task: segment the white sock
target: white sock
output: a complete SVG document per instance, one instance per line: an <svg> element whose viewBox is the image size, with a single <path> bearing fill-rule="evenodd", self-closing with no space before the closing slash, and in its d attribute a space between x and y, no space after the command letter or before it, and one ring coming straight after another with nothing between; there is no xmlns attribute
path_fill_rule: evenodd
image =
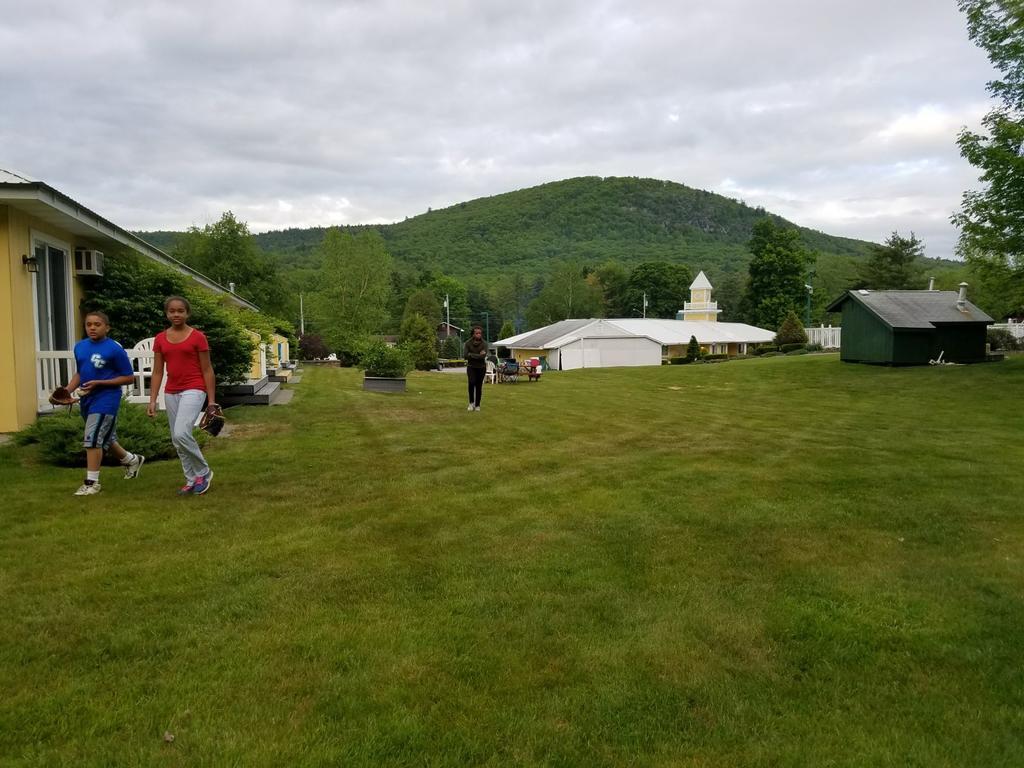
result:
<svg viewBox="0 0 1024 768"><path fill-rule="evenodd" d="M95 483L99 481L100 475L100 471L87 471L87 480Z"/></svg>
<svg viewBox="0 0 1024 768"><path fill-rule="evenodd" d="M127 452L125 457L120 460L120 462L123 466L129 464L136 459L136 455L130 452Z"/></svg>

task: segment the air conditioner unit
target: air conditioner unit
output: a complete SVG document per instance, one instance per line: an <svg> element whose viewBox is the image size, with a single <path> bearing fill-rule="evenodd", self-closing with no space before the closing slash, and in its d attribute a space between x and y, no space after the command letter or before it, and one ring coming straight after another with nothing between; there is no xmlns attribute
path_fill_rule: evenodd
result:
<svg viewBox="0 0 1024 768"><path fill-rule="evenodd" d="M75 250L75 271L77 275L91 275L102 276L104 255L101 251L80 248Z"/></svg>

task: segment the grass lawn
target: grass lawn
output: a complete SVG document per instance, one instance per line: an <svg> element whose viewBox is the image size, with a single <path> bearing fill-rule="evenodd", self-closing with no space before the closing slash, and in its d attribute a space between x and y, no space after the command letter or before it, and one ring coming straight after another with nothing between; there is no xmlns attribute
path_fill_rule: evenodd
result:
<svg viewBox="0 0 1024 768"><path fill-rule="evenodd" d="M462 375L413 374L407 395L365 394L355 371L308 368L290 407L231 409L232 432L207 449L217 477L206 497L177 498L177 463L149 463L138 480L126 482L106 467L102 495L74 499L82 472L40 465L33 448L0 447L0 765L313 766L551 765L556 766L1024 766L1024 357L973 367L893 369L848 365L826 355L651 369L610 369L547 374L539 384L487 385L481 413L466 413Z"/></svg>

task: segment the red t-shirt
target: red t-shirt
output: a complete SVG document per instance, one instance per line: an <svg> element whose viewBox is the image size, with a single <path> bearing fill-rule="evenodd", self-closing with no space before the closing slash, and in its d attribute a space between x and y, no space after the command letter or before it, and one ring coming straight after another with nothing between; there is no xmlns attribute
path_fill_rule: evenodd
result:
<svg viewBox="0 0 1024 768"><path fill-rule="evenodd" d="M189 390L200 390L205 392L206 388L198 353L209 350L207 339L201 331L193 328L188 336L182 342L174 343L168 341L165 331L158 333L154 340L153 351L161 353L165 364L166 378L165 392L173 394Z"/></svg>

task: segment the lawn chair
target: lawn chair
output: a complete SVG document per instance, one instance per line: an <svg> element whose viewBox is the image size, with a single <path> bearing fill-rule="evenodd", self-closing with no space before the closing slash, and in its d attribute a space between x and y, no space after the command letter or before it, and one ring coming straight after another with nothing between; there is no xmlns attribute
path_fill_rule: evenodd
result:
<svg viewBox="0 0 1024 768"><path fill-rule="evenodd" d="M486 360L486 370L484 380L485 383L497 383L497 367L492 360Z"/></svg>
<svg viewBox="0 0 1024 768"><path fill-rule="evenodd" d="M498 376L498 382L503 383L516 383L519 372L519 363L513 359L506 359L497 370Z"/></svg>

